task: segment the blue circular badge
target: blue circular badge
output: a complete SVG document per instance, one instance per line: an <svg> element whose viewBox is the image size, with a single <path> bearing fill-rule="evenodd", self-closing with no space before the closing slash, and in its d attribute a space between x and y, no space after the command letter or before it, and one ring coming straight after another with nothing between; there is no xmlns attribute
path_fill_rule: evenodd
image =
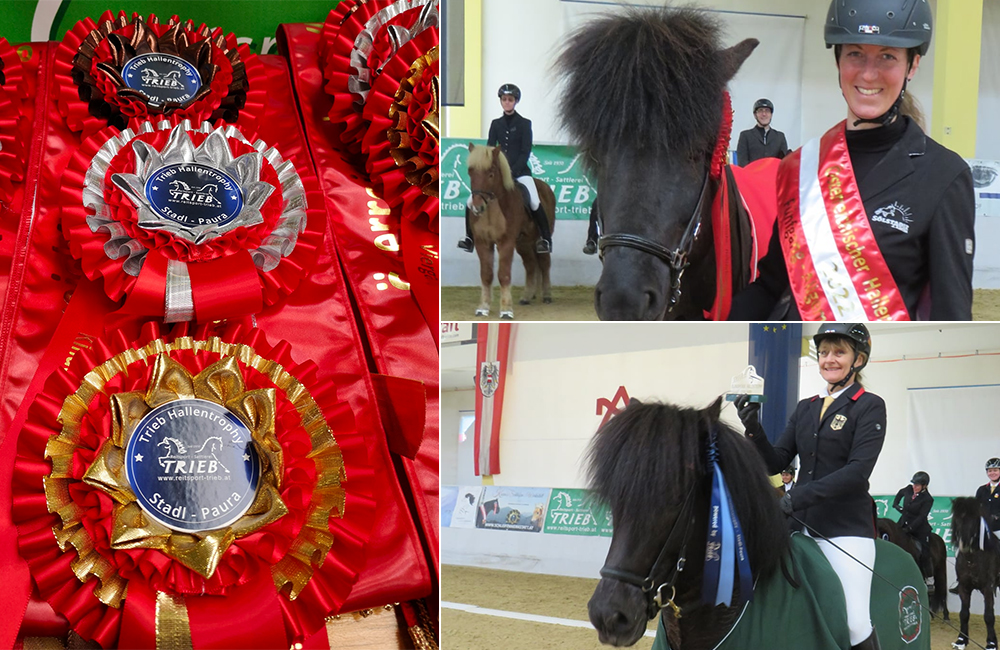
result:
<svg viewBox="0 0 1000 650"><path fill-rule="evenodd" d="M199 163L175 163L156 170L147 180L145 186L145 195L154 211L160 216L188 228L210 225L220 226L228 223L238 216L243 207L243 193L237 182L229 175L213 167Z"/></svg>
<svg viewBox="0 0 1000 650"><path fill-rule="evenodd" d="M228 526L244 514L254 500L261 470L248 427L221 405L203 399L182 399L159 406L142 418L128 441L125 460L126 476L141 508L154 520L174 530L185 531L206 531Z"/></svg>
<svg viewBox="0 0 1000 650"><path fill-rule="evenodd" d="M203 83L196 68L186 60L173 55L157 53L147 53L132 58L122 67L122 76L127 86L148 95L150 104L161 105L168 102L182 104L193 98Z"/></svg>

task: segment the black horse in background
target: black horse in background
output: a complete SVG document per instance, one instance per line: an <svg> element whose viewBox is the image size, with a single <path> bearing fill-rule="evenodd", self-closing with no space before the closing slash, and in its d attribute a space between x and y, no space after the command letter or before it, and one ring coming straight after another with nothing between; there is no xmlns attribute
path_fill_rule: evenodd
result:
<svg viewBox="0 0 1000 650"><path fill-rule="evenodd" d="M932 613L943 612L942 616L943 620L950 620L949 612L947 608L947 549L944 541L939 535L932 533L930 537L930 554L932 570L932 575L923 577L933 579L933 591L929 593L930 606ZM878 518L876 524L878 534L882 539L898 545L911 555L920 568L920 553L911 536L904 532L897 522L887 518Z"/></svg>
<svg viewBox="0 0 1000 650"><path fill-rule="evenodd" d="M792 540L775 498L762 460L751 442L720 420L721 398L703 410L632 400L628 407L607 421L594 436L588 451L588 481L596 498L610 507L615 528L601 579L588 605L589 617L604 644L631 646L644 634L648 620L660 615L660 625L672 650L714 649L739 621L752 620L791 588L796 603L810 602L809 615L793 621L785 618L764 631L773 642L761 647L847 648L849 644L843 593L838 579L820 553L820 568L808 571L792 552L792 547L813 544L798 532ZM738 580L732 605L708 605L701 602L713 478L708 461L709 437L716 437L718 463L730 488L733 509L741 522L754 583L754 602L744 610ZM920 618L916 602L901 602L902 591L892 590L892 597L876 597L873 583L872 612L890 611L891 628L879 629L883 649L929 650L929 630L903 644L898 620L904 604ZM893 563L894 569L883 574L894 584L918 584L919 572L900 548L876 539L877 553ZM811 577L825 577L825 582L807 584Z"/></svg>
<svg viewBox="0 0 1000 650"><path fill-rule="evenodd" d="M603 271L595 290L595 309L602 320L702 319L716 295L716 263L709 211L719 185L709 172L720 134L726 86L759 42L749 38L726 50L721 47L721 24L708 13L689 8L622 8L621 13L592 20L570 36L555 66L566 87L559 105L564 125L597 180L599 213L603 221L600 243ZM751 243L748 220L739 246L748 260Z"/></svg>
<svg viewBox="0 0 1000 650"><path fill-rule="evenodd" d="M961 600L960 623L960 634L952 648L963 650L969 642L968 638L971 592L976 589L982 593L984 600L984 619L987 629L987 649L997 649L997 640L995 629L994 602L996 590L1000 584L1000 542L987 528L984 536L980 536L982 516L980 503L973 497L958 497L952 501L952 543L958 550L956 557L956 570L958 581L958 593Z"/></svg>

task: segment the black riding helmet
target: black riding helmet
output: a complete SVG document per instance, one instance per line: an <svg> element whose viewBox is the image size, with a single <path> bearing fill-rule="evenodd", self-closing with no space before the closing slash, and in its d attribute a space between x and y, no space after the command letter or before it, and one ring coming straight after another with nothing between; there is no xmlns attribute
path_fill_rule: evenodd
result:
<svg viewBox="0 0 1000 650"><path fill-rule="evenodd" d="M871 348L871 338L867 327L862 323L849 323L833 322L822 324L813 338L817 351L822 341L828 338L840 338L848 340L856 353L855 360L857 360L857 355L863 353L864 359L860 366L852 366L850 371L836 386L844 386L854 373L859 372L866 366L870 358Z"/></svg>
<svg viewBox="0 0 1000 650"><path fill-rule="evenodd" d="M911 480L911 484L921 484L926 488L929 484L930 477L928 473L923 471L917 471L913 476Z"/></svg>
<svg viewBox="0 0 1000 650"><path fill-rule="evenodd" d="M926 0L846 0L832 0L824 29L824 35L827 49L836 45L855 44L869 44L912 49L922 56L928 51L933 31L932 13ZM904 79L900 95L889 109L879 117L868 119L859 119L853 124L870 123L885 125L892 121L899 112L899 108L906 91L907 80Z"/></svg>
<svg viewBox="0 0 1000 650"><path fill-rule="evenodd" d="M925 55L931 42L933 21L930 6L926 0L842 0L833 0L830 5L824 31L827 48L840 44L871 44L891 47L916 48L921 56Z"/></svg>
<svg viewBox="0 0 1000 650"><path fill-rule="evenodd" d="M793 463L780 472L783 474L789 474L793 476L796 474L797 469L795 464Z"/></svg>
<svg viewBox="0 0 1000 650"><path fill-rule="evenodd" d="M986 464L985 469L993 469L995 468L1000 469L1000 458L990 458Z"/></svg>
<svg viewBox="0 0 1000 650"><path fill-rule="evenodd" d="M761 108L766 108L772 111L773 114L774 108L773 103L769 100L765 98L761 98L756 101L753 108L753 111L755 114L757 110Z"/></svg>
<svg viewBox="0 0 1000 650"><path fill-rule="evenodd" d="M521 98L521 92L518 86L509 83L505 83L498 89L498 98L502 98L503 94L512 95L515 99L515 103L519 102Z"/></svg>

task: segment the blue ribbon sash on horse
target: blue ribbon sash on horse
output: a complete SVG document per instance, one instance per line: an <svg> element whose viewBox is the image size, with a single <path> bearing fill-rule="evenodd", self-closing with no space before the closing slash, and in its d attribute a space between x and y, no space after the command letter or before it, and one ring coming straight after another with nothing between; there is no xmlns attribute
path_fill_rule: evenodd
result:
<svg viewBox="0 0 1000 650"><path fill-rule="evenodd" d="M723 604L727 606L731 605L737 564L739 573L740 599L752 600L752 575L745 540L738 515L732 505L732 499L719 463L719 455L715 430L710 433L708 456L708 463L713 474L710 512L706 545L702 597L704 602L711 605Z"/></svg>

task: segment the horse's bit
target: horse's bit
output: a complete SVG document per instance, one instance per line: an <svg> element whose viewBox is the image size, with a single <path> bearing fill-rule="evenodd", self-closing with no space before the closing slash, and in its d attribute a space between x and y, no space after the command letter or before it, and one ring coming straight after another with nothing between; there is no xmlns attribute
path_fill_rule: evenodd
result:
<svg viewBox="0 0 1000 650"><path fill-rule="evenodd" d="M474 196L480 196L484 201L484 203L487 204L492 201L496 200L496 194L492 192L484 190L471 190L471 194ZM482 210L478 211L471 207L469 208L477 214L481 214ZM487 205L483 205L483 209L484 211Z"/></svg>
<svg viewBox="0 0 1000 650"><path fill-rule="evenodd" d="M679 301L681 294L681 278L690 263L688 259L700 230L703 206L706 198L710 175L706 172L698 202L677 247L671 250L654 241L629 233L617 233L600 236L598 243L600 258L603 262L605 248L617 246L632 248L654 256L666 263L671 270L671 294L667 310L671 312Z"/></svg>
<svg viewBox="0 0 1000 650"><path fill-rule="evenodd" d="M693 526L687 521L699 481L695 481L688 493L679 515L665 541L663 546L648 575L644 578L639 575L613 567L604 566L600 571L601 577L618 580L639 587L647 597L647 619L653 619L659 611L669 606L675 618L681 618L681 607L675 603L676 593L676 582L686 563L686 549ZM656 577L665 562L672 538L682 522L687 522L683 527L683 536L677 561L657 588ZM670 595L665 598L664 592L669 589Z"/></svg>

